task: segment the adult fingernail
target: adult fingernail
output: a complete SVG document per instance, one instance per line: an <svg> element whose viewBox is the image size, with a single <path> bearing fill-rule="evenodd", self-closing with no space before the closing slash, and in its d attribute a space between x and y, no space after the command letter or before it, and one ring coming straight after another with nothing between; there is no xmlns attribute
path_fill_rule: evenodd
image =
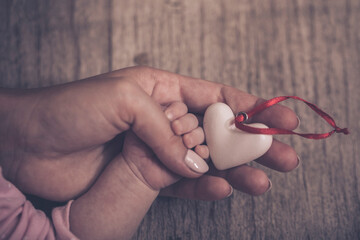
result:
<svg viewBox="0 0 360 240"><path fill-rule="evenodd" d="M185 158L185 162L188 167L194 171L198 173L204 173L208 171L209 169L209 168L205 161L198 155L193 151L192 150L188 150L188 151Z"/></svg>
<svg viewBox="0 0 360 240"><path fill-rule="evenodd" d="M296 129L299 128L301 122L299 117L297 116L298 123Z"/></svg>
<svg viewBox="0 0 360 240"><path fill-rule="evenodd" d="M298 162L297 165L294 170L298 168L300 167L298 166L300 166L302 161L301 160L300 156L298 155L297 154L297 158Z"/></svg>
<svg viewBox="0 0 360 240"><path fill-rule="evenodd" d="M271 180L267 180L269 181L269 186L265 193L270 191L272 187L272 183Z"/></svg>
<svg viewBox="0 0 360 240"><path fill-rule="evenodd" d="M230 193L225 197L227 198L231 196L233 194L234 190L232 186L230 186Z"/></svg>

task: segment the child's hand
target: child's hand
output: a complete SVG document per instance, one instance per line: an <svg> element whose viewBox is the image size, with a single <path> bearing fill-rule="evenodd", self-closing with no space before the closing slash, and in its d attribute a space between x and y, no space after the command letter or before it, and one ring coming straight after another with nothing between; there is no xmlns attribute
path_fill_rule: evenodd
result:
<svg viewBox="0 0 360 240"><path fill-rule="evenodd" d="M160 161L149 147L130 130L126 135L124 142L123 150L121 154L123 158L138 178L153 190L160 190L178 181L181 177L170 170ZM209 151L207 145L201 145L204 141L204 133L202 128L198 126L199 122L196 116L187 112L187 106L181 102L173 102L165 110L165 112L171 122L171 126L175 134L182 137L183 143L187 148L192 149L200 156L205 159L209 159ZM205 164L199 167L207 169L209 167Z"/></svg>
<svg viewBox="0 0 360 240"><path fill-rule="evenodd" d="M122 151L118 156L111 161L92 187L88 191L73 202L70 214L70 223L72 231L81 238L86 239L128 239L135 230L138 225L155 198L157 197L160 190L178 181L181 177L170 170L159 160L152 150L132 131L128 131L126 134ZM174 102L165 107L165 113L171 122L171 128L177 136L181 136L183 142L186 147L195 151L200 156L206 160L209 156L209 152L206 145L201 145L204 141L204 133L202 128L198 127L198 120L196 116L187 112L187 108L185 104L181 102ZM197 167L208 169L207 164Z"/></svg>

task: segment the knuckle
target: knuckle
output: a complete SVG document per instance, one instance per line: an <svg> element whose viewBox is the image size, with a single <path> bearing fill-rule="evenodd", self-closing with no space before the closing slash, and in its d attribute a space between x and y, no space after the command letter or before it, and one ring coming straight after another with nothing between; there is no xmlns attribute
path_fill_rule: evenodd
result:
<svg viewBox="0 0 360 240"><path fill-rule="evenodd" d="M290 150L284 157L284 160L282 162L282 169L284 172L288 172L293 170L293 169L297 167L298 162L298 158L296 152L294 150Z"/></svg>
<svg viewBox="0 0 360 240"><path fill-rule="evenodd" d="M188 111L187 107L184 103L180 102L173 102L166 108L165 113L170 116L174 119L180 118L182 116L186 115Z"/></svg>
<svg viewBox="0 0 360 240"><path fill-rule="evenodd" d="M259 171L256 171L252 176L252 180L254 184L254 188L252 190L252 194L255 195L260 195L264 193L268 190L269 186L269 181L265 174Z"/></svg>
<svg viewBox="0 0 360 240"><path fill-rule="evenodd" d="M175 134L180 135L181 135L182 127L181 121L177 120L173 121L171 124L172 130L173 130Z"/></svg>
<svg viewBox="0 0 360 240"><path fill-rule="evenodd" d="M179 112L184 113L182 114L186 114L188 112L188 108L186 104L182 102L180 102L180 101L175 103L179 106L176 106L179 108Z"/></svg>
<svg viewBox="0 0 360 240"><path fill-rule="evenodd" d="M191 134L185 134L183 137L183 141L186 147L190 148L194 147L193 140L193 136L192 138Z"/></svg>
<svg viewBox="0 0 360 240"><path fill-rule="evenodd" d="M154 68L147 66L138 66L134 67L135 72L138 74L141 79L147 79L152 81L157 82L158 78L158 70Z"/></svg>
<svg viewBox="0 0 360 240"><path fill-rule="evenodd" d="M137 107L138 103L140 103L139 99L140 99L141 92L138 85L135 83L129 80L123 80L118 83L118 84L115 90L116 92L117 90L117 96L120 98L119 101L124 104L120 104L123 106L127 106L133 108L133 109Z"/></svg>
<svg viewBox="0 0 360 240"><path fill-rule="evenodd" d="M143 66L137 66L133 67L134 69L135 70L139 72L146 73L150 73L155 72L155 69L151 67L142 65Z"/></svg>
<svg viewBox="0 0 360 240"><path fill-rule="evenodd" d="M189 123L189 125L193 127L197 127L199 124L199 122L197 118L194 114L190 113L187 114L187 119Z"/></svg>
<svg viewBox="0 0 360 240"><path fill-rule="evenodd" d="M197 133L200 139L203 141L205 137L205 134L203 128L199 127L194 130L197 132Z"/></svg>
<svg viewBox="0 0 360 240"><path fill-rule="evenodd" d="M126 80L124 79L120 81L119 81L116 86L114 90L118 92L118 96L120 96L133 97L135 93L137 93L139 90L139 86L138 88L137 84L130 80Z"/></svg>

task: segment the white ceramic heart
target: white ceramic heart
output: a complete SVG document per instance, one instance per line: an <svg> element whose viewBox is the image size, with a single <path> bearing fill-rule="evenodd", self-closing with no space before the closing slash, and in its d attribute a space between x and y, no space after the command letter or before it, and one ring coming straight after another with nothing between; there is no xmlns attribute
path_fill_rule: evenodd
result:
<svg viewBox="0 0 360 240"><path fill-rule="evenodd" d="M239 130L235 125L235 118L234 114L229 106L223 103L215 103L208 107L205 113L203 125L207 144L210 152L210 156L216 168L220 170L224 170L230 168L244 164L256 159L263 155L270 147L272 143L272 135L252 134ZM265 125L260 123L247 124L252 127L263 128L269 128Z"/></svg>

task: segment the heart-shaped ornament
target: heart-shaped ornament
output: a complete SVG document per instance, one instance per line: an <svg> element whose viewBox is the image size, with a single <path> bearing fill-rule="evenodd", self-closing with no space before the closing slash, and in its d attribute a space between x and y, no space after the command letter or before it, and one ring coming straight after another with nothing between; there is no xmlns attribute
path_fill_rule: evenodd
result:
<svg viewBox="0 0 360 240"><path fill-rule="evenodd" d="M210 152L210 156L215 166L219 170L223 170L244 164L256 159L263 155L270 147L272 143L272 135L254 134L249 133L239 130L235 125L235 117L233 112L229 106L223 103L215 103L208 107L205 113L203 123L206 140ZM268 128L267 126L261 123L252 123L247 125L258 128Z"/></svg>

